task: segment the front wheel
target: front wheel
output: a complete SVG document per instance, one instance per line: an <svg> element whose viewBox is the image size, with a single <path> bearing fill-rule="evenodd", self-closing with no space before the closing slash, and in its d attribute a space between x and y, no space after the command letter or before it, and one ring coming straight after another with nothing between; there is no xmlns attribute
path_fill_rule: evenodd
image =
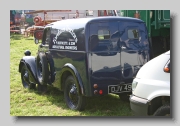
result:
<svg viewBox="0 0 180 126"><path fill-rule="evenodd" d="M29 89L35 89L36 88L36 84L32 83L30 83L29 78L29 73L27 68L24 64L21 69L21 79L23 87Z"/></svg>
<svg viewBox="0 0 180 126"><path fill-rule="evenodd" d="M157 109L155 113L154 112L154 116L169 116L170 114L170 105L168 104L166 105L164 105Z"/></svg>
<svg viewBox="0 0 180 126"><path fill-rule="evenodd" d="M85 106L85 97L81 95L80 96L77 90L76 84L74 83L76 83L74 77L72 76L70 76L66 79L65 84L64 93L64 97L66 104L70 109L75 110L81 111L84 110Z"/></svg>

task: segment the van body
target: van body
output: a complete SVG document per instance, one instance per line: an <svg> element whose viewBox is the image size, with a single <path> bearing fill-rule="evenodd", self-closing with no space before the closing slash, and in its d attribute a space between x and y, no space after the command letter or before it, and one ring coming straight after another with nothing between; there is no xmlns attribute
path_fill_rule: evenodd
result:
<svg viewBox="0 0 180 126"><path fill-rule="evenodd" d="M120 95L120 99L123 94L131 94L131 87L133 79L138 71L145 63L149 61L149 56L150 52L149 48L148 33L145 23L140 19L124 17L118 17L109 16L105 17L81 18L74 19L70 19L54 22L45 26L43 33L42 42L38 48L37 58L29 55L20 60L19 72L24 64L28 64L29 73L32 77L31 81L35 84L41 85L45 85L49 84L54 86L65 92L69 92L69 91L66 91L66 83L68 83L67 78L69 78L69 82L74 79L75 88L71 87L70 92L77 89L78 97L80 96L85 97L102 95L111 93ZM42 79L39 79L38 72L40 66L42 67ZM46 70L44 63L49 65L48 70ZM46 60L44 60L40 55L44 55ZM77 107L76 109L80 110L81 107ZM81 103L78 102L78 104L83 104L83 102ZM48 71L44 73L43 71ZM41 63L41 65L37 64ZM32 63L31 58L33 61Z"/></svg>

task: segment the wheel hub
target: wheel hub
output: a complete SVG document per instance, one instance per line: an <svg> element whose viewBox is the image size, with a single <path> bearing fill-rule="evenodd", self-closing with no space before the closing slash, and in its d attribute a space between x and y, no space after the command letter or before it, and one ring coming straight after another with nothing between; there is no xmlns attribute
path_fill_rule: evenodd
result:
<svg viewBox="0 0 180 126"><path fill-rule="evenodd" d="M73 103L77 101L77 89L75 85L75 83L71 88L69 92L69 96Z"/></svg>
<svg viewBox="0 0 180 126"><path fill-rule="evenodd" d="M24 76L23 75L24 80L28 82L28 76L29 76L27 71L25 71Z"/></svg>

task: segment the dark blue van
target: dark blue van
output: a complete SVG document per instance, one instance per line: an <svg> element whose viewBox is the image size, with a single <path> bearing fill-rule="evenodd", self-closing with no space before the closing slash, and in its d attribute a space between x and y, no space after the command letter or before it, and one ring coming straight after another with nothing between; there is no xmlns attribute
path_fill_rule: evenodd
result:
<svg viewBox="0 0 180 126"><path fill-rule="evenodd" d="M37 56L31 56L31 51L26 51L24 57L20 60L19 71L21 73L22 83L25 88L35 88L37 83L39 91L44 91L48 85L52 85L63 91L65 100L68 107L75 110L83 110L85 107L85 97L96 96L112 93L119 95L121 100L129 100L129 96L131 93L131 84L133 79L138 71L149 59L149 49L148 32L145 23L141 20L135 18L119 17L112 17L107 16L107 17L82 18L74 19L70 19L54 22L45 26L42 36L42 41L38 48ZM35 43L39 42L36 36L39 32L35 32Z"/></svg>

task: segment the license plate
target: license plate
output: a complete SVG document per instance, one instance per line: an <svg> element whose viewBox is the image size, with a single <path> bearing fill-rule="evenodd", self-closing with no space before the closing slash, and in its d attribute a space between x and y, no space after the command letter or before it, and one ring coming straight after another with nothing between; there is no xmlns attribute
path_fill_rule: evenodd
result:
<svg viewBox="0 0 180 126"><path fill-rule="evenodd" d="M122 85L109 85L108 88L108 93L118 93L127 92L131 92L132 90L132 84L124 84Z"/></svg>

